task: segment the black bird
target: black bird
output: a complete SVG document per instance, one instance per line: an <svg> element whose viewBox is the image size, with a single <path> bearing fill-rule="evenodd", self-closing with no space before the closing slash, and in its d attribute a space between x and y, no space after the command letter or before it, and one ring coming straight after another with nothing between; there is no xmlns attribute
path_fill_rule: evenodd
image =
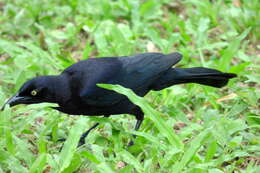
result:
<svg viewBox="0 0 260 173"><path fill-rule="evenodd" d="M230 73L224 73L214 69L200 67L190 68L172 68L172 66L181 60L182 56L180 53L163 54L159 53L145 53L132 56L116 57L93 58L81 61L65 69L60 75L52 76L42 76L36 77L26 82L19 90L16 95L8 100L3 107L7 104L14 106L20 104L32 104L45 102L56 103L60 106L53 109L72 115L84 115L91 116L102 115L106 117L118 114L131 114L135 116L137 120L134 130L138 130L144 118L144 114L140 108L133 103L125 96L110 90L103 89L97 86L97 83L118 84L131 89L139 96L145 96L149 91L153 90L158 91L176 84L189 83L196 83L219 88L225 86L230 78L236 77L236 74ZM98 126L99 123L97 123L83 134L80 139L79 145L85 144L85 138L91 130Z"/></svg>

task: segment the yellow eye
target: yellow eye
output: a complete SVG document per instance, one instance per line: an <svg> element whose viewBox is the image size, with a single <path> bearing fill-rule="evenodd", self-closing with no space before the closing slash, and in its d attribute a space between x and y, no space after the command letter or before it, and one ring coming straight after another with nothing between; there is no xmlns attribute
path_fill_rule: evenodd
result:
<svg viewBox="0 0 260 173"><path fill-rule="evenodd" d="M36 96L37 95L37 91L36 90L32 90L31 93L32 96Z"/></svg>

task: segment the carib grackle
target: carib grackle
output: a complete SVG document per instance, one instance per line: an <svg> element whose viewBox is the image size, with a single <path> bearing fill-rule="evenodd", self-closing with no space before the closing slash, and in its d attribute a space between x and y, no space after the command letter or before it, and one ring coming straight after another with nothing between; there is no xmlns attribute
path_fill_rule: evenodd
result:
<svg viewBox="0 0 260 173"><path fill-rule="evenodd" d="M137 120L135 130L139 129L144 117L143 111L125 96L110 90L103 89L97 86L97 83L118 84L131 89L139 96L145 96L149 91L153 90L158 91L176 84L189 83L196 83L219 88L225 86L230 78L237 77L232 73L224 73L214 69L200 67L190 68L173 68L172 66L181 60L182 56L180 53L163 54L159 53L145 53L132 56L116 57L92 58L81 61L65 69L60 75L46 76L42 76L36 77L24 83L15 96L11 97L5 104L12 106L20 104L32 104L45 102L56 103L60 106L53 108L61 112L73 115L81 115L94 116L98 115L107 117L118 114L131 114L135 116ZM98 126L99 123L97 123L80 137L79 145L85 144L85 138L91 130Z"/></svg>

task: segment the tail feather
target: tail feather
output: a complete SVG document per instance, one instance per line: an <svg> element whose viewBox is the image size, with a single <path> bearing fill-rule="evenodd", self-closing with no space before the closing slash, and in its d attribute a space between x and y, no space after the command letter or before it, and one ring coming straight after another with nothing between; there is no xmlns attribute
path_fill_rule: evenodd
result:
<svg viewBox="0 0 260 173"><path fill-rule="evenodd" d="M156 83L156 84L152 86L153 91L154 90L161 90L161 89L169 87L173 85L185 83L196 83L204 85L206 85L219 88L225 86L228 82L229 79L236 77L236 74L230 73L224 73L214 69L200 67L196 67L194 68L173 68L169 69L166 73L162 75Z"/></svg>

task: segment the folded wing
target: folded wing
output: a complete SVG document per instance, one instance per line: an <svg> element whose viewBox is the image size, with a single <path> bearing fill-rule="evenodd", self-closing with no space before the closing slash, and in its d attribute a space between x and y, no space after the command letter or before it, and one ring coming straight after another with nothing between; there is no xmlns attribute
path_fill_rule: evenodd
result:
<svg viewBox="0 0 260 173"><path fill-rule="evenodd" d="M150 89L151 84L160 77L160 75L166 71L179 61L180 61L182 56L178 53L174 53L166 55L159 53L146 53L133 56L122 57L116 58L96 58L92 60L94 61L85 66L89 70L85 70L85 71L84 78L82 81L82 86L79 93L80 97L85 104L95 106L110 106L117 103L122 100L127 98L125 96L117 93L113 91L107 90L96 86L97 83L118 84L131 89L137 94L141 96L145 95Z"/></svg>

